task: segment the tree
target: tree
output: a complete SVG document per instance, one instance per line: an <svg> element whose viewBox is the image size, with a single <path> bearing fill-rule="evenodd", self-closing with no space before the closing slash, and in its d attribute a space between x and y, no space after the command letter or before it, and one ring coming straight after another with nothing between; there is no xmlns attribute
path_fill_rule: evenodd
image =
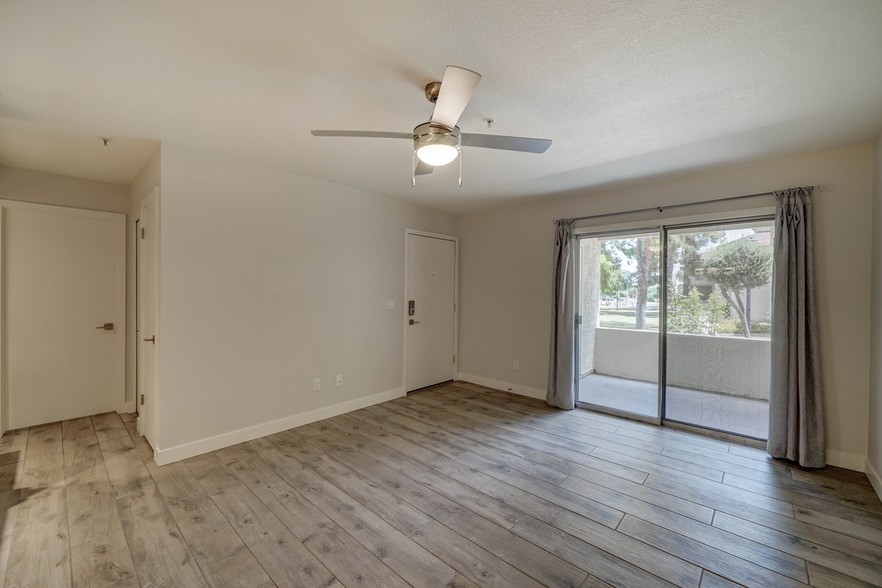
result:
<svg viewBox="0 0 882 588"><path fill-rule="evenodd" d="M646 305L651 276L651 270L658 267L658 238L639 238L635 240L635 255L637 263L637 286L635 310L636 320L635 328L639 330L645 329L645 317ZM655 281L658 277L656 268Z"/></svg>
<svg viewBox="0 0 882 588"><path fill-rule="evenodd" d="M701 266L701 256L699 252L712 243L716 243L724 238L726 232L720 231L712 232L694 232L669 234L667 248L668 251L666 271L669 281L673 282L675 262L679 264L681 269L680 277L681 281L681 291L683 295L689 295L692 289L691 278L697 268Z"/></svg>
<svg viewBox="0 0 882 588"><path fill-rule="evenodd" d="M636 270L633 274L635 289L635 329L644 329L646 324L645 315L648 291L649 287L658 283L659 247L659 237L640 237L631 239L611 239L603 242L603 250L613 259L625 258L636 262ZM621 277L629 277L623 272Z"/></svg>
<svg viewBox="0 0 882 588"><path fill-rule="evenodd" d="M618 293L626 284L626 280L623 274L620 261L614 258L610 251L602 245L600 260L600 290L603 295L614 296L618 302Z"/></svg>
<svg viewBox="0 0 882 588"><path fill-rule="evenodd" d="M694 289L687 295L679 293L672 283L668 289L667 324L668 332L690 334L703 334L702 323L703 306L700 297L700 293Z"/></svg>
<svg viewBox="0 0 882 588"><path fill-rule="evenodd" d="M741 321L744 337L750 337L750 319L746 305L746 299L751 289L765 285L770 281L772 273L772 248L767 245L760 245L743 239L721 245L704 257L702 266L703 274L718 285L722 295L736 312Z"/></svg>
<svg viewBox="0 0 882 588"><path fill-rule="evenodd" d="M729 315L729 304L723 297L716 293L712 293L706 301L702 300L699 291L693 288L688 295L681 294L677 290L676 286L672 284L669 288L667 326L668 332L677 333L714 336L721 332L731 332L734 328L734 323Z"/></svg>

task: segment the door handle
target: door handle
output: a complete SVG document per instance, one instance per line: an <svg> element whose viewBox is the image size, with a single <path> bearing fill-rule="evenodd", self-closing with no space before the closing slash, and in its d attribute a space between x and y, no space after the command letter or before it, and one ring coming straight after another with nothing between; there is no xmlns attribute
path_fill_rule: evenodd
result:
<svg viewBox="0 0 882 588"><path fill-rule="evenodd" d="M109 331L114 329L114 324L112 323L103 323L105 324L95 327L98 330L102 330Z"/></svg>
<svg viewBox="0 0 882 588"><path fill-rule="evenodd" d="M146 342L150 342L155 344L155 335L148 338L143 338L143 341Z"/></svg>
<svg viewBox="0 0 882 588"><path fill-rule="evenodd" d="M413 319L409 319L409 325L420 324L420 321L416 321Z"/></svg>

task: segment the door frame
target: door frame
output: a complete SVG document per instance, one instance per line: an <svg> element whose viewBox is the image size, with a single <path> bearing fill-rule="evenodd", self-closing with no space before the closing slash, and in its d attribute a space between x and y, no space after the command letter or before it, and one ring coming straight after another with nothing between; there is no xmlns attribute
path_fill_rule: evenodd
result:
<svg viewBox="0 0 882 588"><path fill-rule="evenodd" d="M404 235L404 279L403 290L404 294L401 304L401 310L403 342L402 389L405 395L408 391L407 373L408 363L408 328L407 302L409 298L408 286L409 282L409 264L410 256L408 243L410 235L450 241L454 242L454 298L453 327L453 348L452 353L455 360L452 365L451 379L456 380L458 372L458 327L459 305L459 236L431 232L415 229L405 228Z"/></svg>
<svg viewBox="0 0 882 588"><path fill-rule="evenodd" d="M153 388L148 391L141 383L145 370L141 356L143 325L141 318L141 307L147 299L146 292L142 294L141 289L145 285L140 272L146 271L140 257L145 247L140 244L141 238L139 234L135 234L136 244L135 266L137 270L135 299L136 303L135 313L138 330L135 341L136 369L137 377L135 403L138 414L137 429L139 434L147 438L155 452L159 447L159 438L157 424L159 409L159 394L160 320L160 235L161 202L159 188L155 187L139 204L139 215L136 223L140 232L144 209L152 203L155 207L154 230L157 237L153 242L152 253L154 257L153 272L153 289L149 294L153 299L155 316L154 335L155 339L154 343ZM148 401L152 403L150 411L141 410L140 395L150 396ZM153 418L148 418L148 412Z"/></svg>
<svg viewBox="0 0 882 588"><path fill-rule="evenodd" d="M132 361L133 367L133 398L132 403L133 409L129 412L135 412L140 419L141 412L139 409L139 394L141 386L140 377L141 362L138 342L140 334L140 314L139 310L140 306L140 266L141 245L139 236L140 232L140 216L134 220L134 262L133 266L134 280L134 291L132 292L133 306L133 320L134 324L132 329L134 344L134 348ZM140 424L136 419L136 428L140 435Z"/></svg>
<svg viewBox="0 0 882 588"><path fill-rule="evenodd" d="M658 403L657 416L649 416L609 407L579 400L581 374L580 373L582 327L583 323L580 310L582 306L581 273L581 254L580 239L586 239L608 237L612 238L643 234L647 235L654 234L659 236L663 251L666 247L661 241L663 233L664 225L647 225L624 228L618 230L576 231L573 237L573 245L575 265L574 278L576 312L575 341L574 345L575 353L575 375L574 388L577 405L593 411L612 415L657 425L663 424L662 414L663 404L663 386L662 382L663 370L663 356L661 352L657 358L659 371L657 399ZM661 299L659 305L659 342L660 346L664 344L664 337L662 329ZM662 270L665 259L665 251L660 256L659 289L664 288Z"/></svg>
<svg viewBox="0 0 882 588"><path fill-rule="evenodd" d="M661 226L661 245L662 249L660 258L661 268L660 274L659 359L659 412L660 424L690 429L694 431L705 432L724 438L733 438L764 443L767 441L745 435L698 424L685 422L667 418L666 414L667 386L666 378L668 353L667 344L667 333L668 278L667 274L668 242L670 230L689 229L698 229L709 226L734 225L753 222L775 222L775 212L769 212L765 214L758 214L734 216L716 221L681 222L677 224L666 223ZM774 268L771 280L774 280Z"/></svg>
<svg viewBox="0 0 882 588"><path fill-rule="evenodd" d="M0 436L8 429L8 379L7 358L8 346L6 316L5 252L4 248L5 240L4 230L6 221L5 211L14 209L76 217L113 221L115 228L115 283L114 324L119 325L120 341L116 344L114 362L116 366L115 379L119 388L115 411L122 414L127 410L126 395L126 343L128 334L126 317L126 214L111 212L0 199Z"/></svg>

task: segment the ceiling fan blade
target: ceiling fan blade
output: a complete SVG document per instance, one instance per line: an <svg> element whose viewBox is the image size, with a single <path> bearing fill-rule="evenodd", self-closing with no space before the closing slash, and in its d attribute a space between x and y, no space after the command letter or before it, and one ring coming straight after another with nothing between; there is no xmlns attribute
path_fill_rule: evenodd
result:
<svg viewBox="0 0 882 588"><path fill-rule="evenodd" d="M414 176L421 175L425 175L430 174L434 171L434 167L426 163L419 159L417 165L414 171Z"/></svg>
<svg viewBox="0 0 882 588"><path fill-rule="evenodd" d="M469 70L455 66L447 66L441 84L440 90L430 122L442 124L452 129L457 123L468 103L474 94L477 86L481 79L481 75Z"/></svg>
<svg viewBox="0 0 882 588"><path fill-rule="evenodd" d="M413 140L413 133L386 132L378 131L360 131L338 130L318 130L314 129L310 131L314 136L337 137L383 138L409 139Z"/></svg>
<svg viewBox="0 0 882 588"><path fill-rule="evenodd" d="M468 133L461 133L461 145L465 146L505 150L536 153L543 153L552 145L552 140L544 139Z"/></svg>

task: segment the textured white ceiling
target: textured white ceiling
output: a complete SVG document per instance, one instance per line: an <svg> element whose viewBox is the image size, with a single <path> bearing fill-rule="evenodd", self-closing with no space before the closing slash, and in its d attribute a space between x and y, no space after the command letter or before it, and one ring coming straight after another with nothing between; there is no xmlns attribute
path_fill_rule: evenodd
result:
<svg viewBox="0 0 882 588"><path fill-rule="evenodd" d="M101 135L182 143L457 212L509 201L725 162L834 147L871 139L882 132L882 2L875 0L679 0L443 1L401 0L271 1L207 0L0 2L0 162L125 183L137 170L36 146L61 134L88 142ZM428 118L432 108L422 95L425 83L440 78L447 63L482 72L483 79L459 126L466 132L486 132L481 119L492 117L494 133L551 138L555 142L545 155L464 149L464 188L456 187L456 165L410 184L411 146L407 141L312 137L310 128L407 131Z"/></svg>

